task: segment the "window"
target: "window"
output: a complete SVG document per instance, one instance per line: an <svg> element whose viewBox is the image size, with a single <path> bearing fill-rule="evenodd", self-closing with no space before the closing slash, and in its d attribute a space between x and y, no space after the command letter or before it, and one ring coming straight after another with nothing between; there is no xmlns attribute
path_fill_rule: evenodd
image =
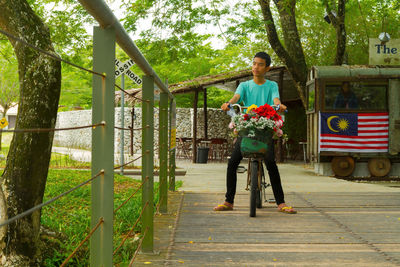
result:
<svg viewBox="0 0 400 267"><path fill-rule="evenodd" d="M325 99L324 103L326 109L340 110L344 111L371 110L387 110L387 86L384 82L368 81L366 82L346 82L326 84L325 89Z"/></svg>

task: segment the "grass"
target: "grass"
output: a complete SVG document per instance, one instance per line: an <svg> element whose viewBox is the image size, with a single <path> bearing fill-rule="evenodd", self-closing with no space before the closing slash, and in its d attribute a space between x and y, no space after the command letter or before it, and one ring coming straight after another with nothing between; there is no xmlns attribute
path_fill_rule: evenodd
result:
<svg viewBox="0 0 400 267"><path fill-rule="evenodd" d="M84 169L90 169L90 162L83 162L74 160L68 155L63 154L59 153L52 153L51 155L50 164L49 168L65 168Z"/></svg>
<svg viewBox="0 0 400 267"><path fill-rule="evenodd" d="M49 168L61 169L65 168L76 169L90 169L91 167L91 162L86 162L78 161L73 159L68 155L53 152L51 155L50 164ZM2 149L0 151L0 168L5 168L7 154L8 156L9 147L3 145ZM124 169L139 169L142 167L140 166L133 166L133 162L132 164L125 166ZM119 166L120 165L116 165L115 167Z"/></svg>
<svg viewBox="0 0 400 267"><path fill-rule="evenodd" d="M44 266L59 266L87 235L90 231L90 217L91 187L90 183L51 203L53 204L42 209L41 220L42 230L41 237L43 244ZM48 200L62 193L91 178L91 172L83 168L90 168L90 163L75 161L67 155L52 153L43 202ZM140 214L141 210L141 189L137 194L128 201L114 216L114 232L113 245L114 249L118 247L122 240L128 233ZM120 206L141 185L141 181L115 174L114 179L114 209ZM118 266L124 262L129 262L136 250L137 244L134 238L138 236L142 226L139 222L134 231L114 257L114 265ZM68 266L89 266L89 242L86 242L69 262ZM9 144L12 137L12 133L3 133L2 148L0 152L0 168L4 168L6 164L6 159L9 149ZM158 183L154 183L154 211L159 200ZM178 188L183 185L181 181L177 181L176 186ZM0 169L0 176L4 173Z"/></svg>
<svg viewBox="0 0 400 267"><path fill-rule="evenodd" d="M45 254L50 256L45 259L45 266L59 266L86 236L90 230L90 192L91 186L88 184L55 202L50 206L43 207L41 221L42 225L51 232L57 233L57 237L44 235L44 239L47 244L48 251ZM90 178L90 172L82 170L50 170L46 186L44 201L56 196L82 182ZM136 194L127 204L117 211L114 220L114 236L113 247L116 248L128 233L141 212L141 190ZM142 181L134 180L131 178L115 174L114 193L114 209L124 202L140 185ZM129 262L136 250L137 242L133 242L134 235L131 235L114 257L114 265L118 266L120 262ZM89 252L89 245L87 241L76 256L70 260L70 266L88 266ZM154 203L158 203L158 183L154 183L154 190L155 194ZM139 223L133 232L137 233L141 231L141 224ZM176 183L180 187L182 183Z"/></svg>

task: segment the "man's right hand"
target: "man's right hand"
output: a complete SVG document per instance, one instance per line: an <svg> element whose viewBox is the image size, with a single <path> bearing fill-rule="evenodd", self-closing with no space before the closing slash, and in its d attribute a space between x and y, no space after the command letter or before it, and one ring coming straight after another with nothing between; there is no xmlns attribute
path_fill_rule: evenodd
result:
<svg viewBox="0 0 400 267"><path fill-rule="evenodd" d="M230 110L229 106L229 102L226 102L222 104L221 109L225 111L226 111Z"/></svg>

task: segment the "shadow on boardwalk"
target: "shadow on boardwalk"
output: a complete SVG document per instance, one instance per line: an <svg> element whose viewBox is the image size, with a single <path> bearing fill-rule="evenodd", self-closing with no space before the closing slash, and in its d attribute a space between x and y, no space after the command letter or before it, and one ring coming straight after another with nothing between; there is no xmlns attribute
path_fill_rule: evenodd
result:
<svg viewBox="0 0 400 267"><path fill-rule="evenodd" d="M155 218L155 250L160 252L156 255L139 255L134 266L150 265L157 266L293 266L400 266L400 190L379 185L363 184L339 180L331 177L317 176L301 165L285 164L279 165L286 194L286 202L296 207L299 213L294 215L283 214L276 211L276 206L266 203L262 209L257 210L257 217L249 218L249 197L243 186L244 175L239 175L238 193L236 198L234 211L224 212L213 212L212 207L224 200L224 189L226 164L209 164L203 165L186 163L185 167L188 171L184 179L184 191L170 194L169 213Z"/></svg>

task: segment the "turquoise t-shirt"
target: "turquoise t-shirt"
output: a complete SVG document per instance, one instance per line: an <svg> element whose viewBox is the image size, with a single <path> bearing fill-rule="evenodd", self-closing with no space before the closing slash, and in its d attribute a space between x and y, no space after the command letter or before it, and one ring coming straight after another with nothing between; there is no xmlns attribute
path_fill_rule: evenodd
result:
<svg viewBox="0 0 400 267"><path fill-rule="evenodd" d="M240 95L239 103L243 101L244 106L249 106L253 104L259 106L263 105L267 103L270 105L274 105L273 98L279 98L279 91L277 83L273 81L267 80L264 84L260 85L256 84L253 79L245 82L240 83L235 93Z"/></svg>

